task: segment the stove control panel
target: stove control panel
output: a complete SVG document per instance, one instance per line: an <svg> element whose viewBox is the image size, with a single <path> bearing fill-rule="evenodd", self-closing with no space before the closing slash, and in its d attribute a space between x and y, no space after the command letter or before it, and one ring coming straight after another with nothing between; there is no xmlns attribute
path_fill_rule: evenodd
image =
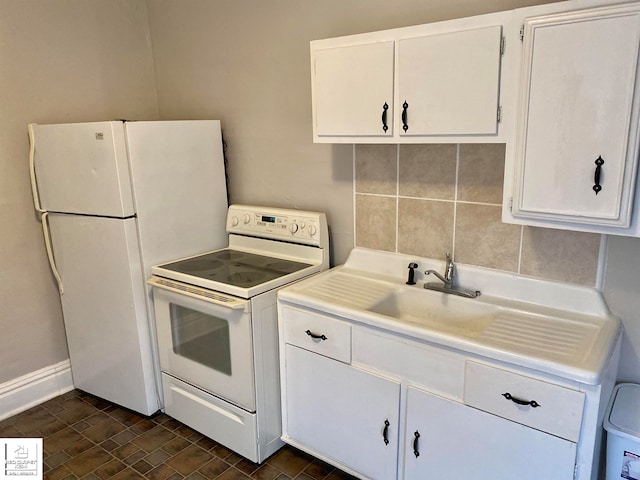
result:
<svg viewBox="0 0 640 480"><path fill-rule="evenodd" d="M236 234L272 239L317 246L324 248L328 243L328 230L325 213L297 210L241 205L231 205L228 210L227 221L227 233Z"/></svg>

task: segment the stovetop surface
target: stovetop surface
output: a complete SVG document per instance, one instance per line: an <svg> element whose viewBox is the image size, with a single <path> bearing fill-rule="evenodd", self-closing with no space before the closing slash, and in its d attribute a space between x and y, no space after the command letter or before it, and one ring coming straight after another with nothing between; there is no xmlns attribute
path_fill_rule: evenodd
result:
<svg viewBox="0 0 640 480"><path fill-rule="evenodd" d="M310 264L235 250L229 248L166 264L159 266L163 269L242 288L250 288L295 272L311 266Z"/></svg>

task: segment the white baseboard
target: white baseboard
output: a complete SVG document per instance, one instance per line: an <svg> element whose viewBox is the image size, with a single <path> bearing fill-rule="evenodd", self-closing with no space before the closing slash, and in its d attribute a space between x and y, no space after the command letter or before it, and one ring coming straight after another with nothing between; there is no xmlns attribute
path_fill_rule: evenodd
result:
<svg viewBox="0 0 640 480"><path fill-rule="evenodd" d="M57 364L52 365L11 380L0 385L0 421L74 389L69 359Z"/></svg>

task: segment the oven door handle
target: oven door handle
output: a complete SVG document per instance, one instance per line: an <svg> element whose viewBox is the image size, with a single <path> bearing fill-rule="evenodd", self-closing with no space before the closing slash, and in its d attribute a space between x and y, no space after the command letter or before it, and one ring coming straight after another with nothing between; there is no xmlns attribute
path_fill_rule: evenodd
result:
<svg viewBox="0 0 640 480"><path fill-rule="evenodd" d="M218 292L160 277L153 276L146 282L153 287L158 288L182 295L186 295L204 301L222 306L226 308L237 310L245 310L247 307L247 300L235 297Z"/></svg>

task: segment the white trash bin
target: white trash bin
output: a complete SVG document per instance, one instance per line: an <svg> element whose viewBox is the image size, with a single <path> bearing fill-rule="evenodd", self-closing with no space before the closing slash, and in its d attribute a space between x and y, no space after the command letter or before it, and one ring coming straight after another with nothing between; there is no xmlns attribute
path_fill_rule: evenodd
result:
<svg viewBox="0 0 640 480"><path fill-rule="evenodd" d="M609 403L603 423L607 433L606 480L617 480L621 479L640 480L640 384L623 383L616 386Z"/></svg>

